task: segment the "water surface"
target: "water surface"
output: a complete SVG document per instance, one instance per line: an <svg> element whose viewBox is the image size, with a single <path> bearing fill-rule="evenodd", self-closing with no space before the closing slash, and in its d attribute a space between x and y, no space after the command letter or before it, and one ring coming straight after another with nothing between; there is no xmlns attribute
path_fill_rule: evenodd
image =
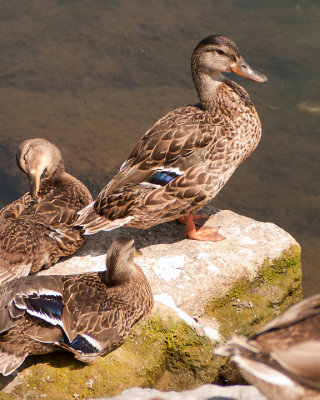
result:
<svg viewBox="0 0 320 400"><path fill-rule="evenodd" d="M261 220L274 222L290 232L303 246L304 294L317 293L320 280L320 225L318 208L320 199L319 164L320 141L319 128L320 111L319 84L320 6L317 0L258 1L254 0L179 0L145 0L131 2L122 0L53 0L46 2L39 0L7 0L0 3L0 118L1 130L0 153L1 167L0 174L0 207L15 199L28 189L27 180L15 165L15 154L18 144L28 137L42 137L54 142L62 151L67 170L84 181L95 196L115 172L141 135L162 115L173 108L197 101L190 74L190 56L193 48L204 36L216 33L225 34L236 41L245 59L255 68L268 76L268 85L260 85L238 77L232 77L248 90L262 120L263 138L257 150L237 171L212 204Z"/></svg>

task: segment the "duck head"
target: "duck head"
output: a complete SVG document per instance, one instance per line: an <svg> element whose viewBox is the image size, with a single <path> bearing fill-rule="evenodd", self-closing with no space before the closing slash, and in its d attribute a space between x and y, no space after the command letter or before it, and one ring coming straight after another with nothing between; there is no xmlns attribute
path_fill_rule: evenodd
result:
<svg viewBox="0 0 320 400"><path fill-rule="evenodd" d="M197 82L201 76L206 75L217 81L223 81L222 72L234 72L250 80L263 83L267 81L267 77L259 72L251 68L248 63L245 62L236 45L232 40L224 36L218 35L211 35L202 40L196 47L193 52L191 61L193 78L197 87Z"/></svg>
<svg viewBox="0 0 320 400"><path fill-rule="evenodd" d="M57 147L45 139L36 138L26 140L19 145L16 157L17 163L19 167L29 178L31 189L30 189L33 199L37 198L40 185L40 180L42 177L46 179L54 175L64 172L64 166L61 154Z"/></svg>

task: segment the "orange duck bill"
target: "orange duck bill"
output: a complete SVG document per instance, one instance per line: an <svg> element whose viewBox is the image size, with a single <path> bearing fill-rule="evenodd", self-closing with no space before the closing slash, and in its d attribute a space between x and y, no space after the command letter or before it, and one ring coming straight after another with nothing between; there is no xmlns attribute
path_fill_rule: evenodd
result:
<svg viewBox="0 0 320 400"><path fill-rule="evenodd" d="M267 82L267 77L261 73L252 69L244 60L239 61L235 66L231 67L231 70L236 73L244 77L253 81L263 83Z"/></svg>

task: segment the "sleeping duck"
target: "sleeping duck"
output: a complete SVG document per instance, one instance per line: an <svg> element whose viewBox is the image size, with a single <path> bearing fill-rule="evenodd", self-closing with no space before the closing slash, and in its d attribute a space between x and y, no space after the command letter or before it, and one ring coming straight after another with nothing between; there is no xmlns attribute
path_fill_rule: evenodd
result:
<svg viewBox="0 0 320 400"><path fill-rule="evenodd" d="M72 254L83 244L85 239L80 228L73 226L78 216L77 212L92 202L92 198L87 188L76 178L65 172L64 164L59 149L47 140L37 138L26 140L21 143L17 152L17 163L21 170L28 176L30 183L30 191L17 200L0 210L0 284L38 271L43 268L50 268L59 258Z"/></svg>
<svg viewBox="0 0 320 400"><path fill-rule="evenodd" d="M0 286L0 374L9 375L20 366L28 355L48 353L57 350L66 350L73 353L76 358L87 363L93 362L100 356L107 354L121 345L127 336L131 327L151 310L153 305L153 295L149 284L141 269L134 262L134 240L120 237L113 242L107 255L107 271L74 275L34 276L23 277Z"/></svg>
<svg viewBox="0 0 320 400"><path fill-rule="evenodd" d="M195 213L216 196L242 161L248 157L258 145L261 135L261 124L256 110L246 91L236 83L224 77L222 73L232 71L256 82L266 82L267 78L259 72L255 71L244 61L235 43L229 38L218 35L212 35L202 40L194 49L191 60L192 75L199 99L199 103L178 108L168 113L161 118L145 133L115 176L100 193L95 201L81 211L77 224L83 227L86 234L93 234L101 230L107 231L123 226L145 229L164 222L178 219L186 224L187 235L190 239L215 241L223 239L216 228L203 227L196 230L194 221L197 217Z"/></svg>

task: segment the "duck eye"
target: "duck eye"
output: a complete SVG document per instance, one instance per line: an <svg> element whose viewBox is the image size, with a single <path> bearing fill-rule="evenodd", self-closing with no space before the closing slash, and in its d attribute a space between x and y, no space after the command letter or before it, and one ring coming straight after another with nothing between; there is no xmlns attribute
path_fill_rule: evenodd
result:
<svg viewBox="0 0 320 400"><path fill-rule="evenodd" d="M225 55L225 52L223 51L224 50L218 49L216 50L219 55Z"/></svg>

